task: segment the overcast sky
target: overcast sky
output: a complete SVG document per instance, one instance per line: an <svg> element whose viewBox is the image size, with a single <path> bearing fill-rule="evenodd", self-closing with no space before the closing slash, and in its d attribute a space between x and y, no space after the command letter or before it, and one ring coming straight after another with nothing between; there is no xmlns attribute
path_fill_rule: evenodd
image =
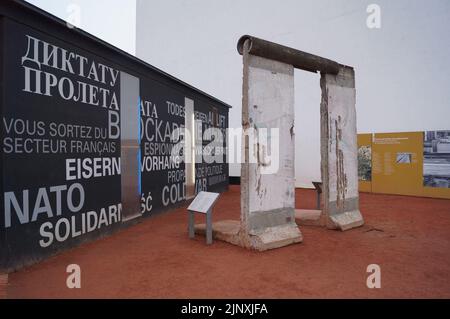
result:
<svg viewBox="0 0 450 319"><path fill-rule="evenodd" d="M77 5L80 9L80 20L82 29L116 46L129 53L135 54L136 34L136 0L26 0L26 1L39 7L44 10L53 14L66 21L70 18L73 13L73 5Z"/></svg>
<svg viewBox="0 0 450 319"><path fill-rule="evenodd" d="M82 28L129 52L134 53L151 64L234 106L230 116L230 126L239 126L241 119L242 58L236 52L236 42L242 34L249 34L332 59L355 67L356 75L358 132L388 132L450 129L450 1L446 0L285 0L281 1L253 0L137 0L137 5L134 0L32 0L31 2L61 17L67 17L66 9L69 3L78 3L82 10ZM299 186L320 179L319 124L320 88L318 75L296 70L296 173ZM377 3L381 9L381 29L369 29L366 24L367 5ZM231 175L239 175L239 166L231 168ZM137 41L134 39L137 21Z"/></svg>

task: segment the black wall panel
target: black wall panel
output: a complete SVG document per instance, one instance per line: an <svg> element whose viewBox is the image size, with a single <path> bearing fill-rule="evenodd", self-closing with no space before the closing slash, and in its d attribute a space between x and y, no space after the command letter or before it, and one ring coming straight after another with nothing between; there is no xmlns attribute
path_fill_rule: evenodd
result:
<svg viewBox="0 0 450 319"><path fill-rule="evenodd" d="M93 38L74 33L74 37L61 37L72 32L59 23L48 29L53 22L30 9L21 13L3 2L1 21L1 114L2 166L0 236L0 270L12 270L35 262L62 250L110 233L125 225L123 218L121 174L121 140L120 131L121 71L139 79L140 93L135 112L140 118L140 157L136 159L139 170L140 212L145 217L170 209L185 202L184 163L173 164L172 148L181 141L169 138L178 129L183 129L185 121L183 107L186 97L194 100L195 116L204 131L213 126L223 131L228 127L228 106L157 70L128 56L96 42ZM223 191L228 187L228 167L222 154L222 163L196 163L196 190ZM200 149L208 148L211 140L201 138ZM30 14L43 20L31 22ZM226 152L225 140L218 144Z"/></svg>

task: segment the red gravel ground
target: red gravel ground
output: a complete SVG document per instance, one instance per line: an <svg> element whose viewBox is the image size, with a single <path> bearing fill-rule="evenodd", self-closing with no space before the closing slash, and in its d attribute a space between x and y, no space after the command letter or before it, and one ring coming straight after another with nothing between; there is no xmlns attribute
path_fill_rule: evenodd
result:
<svg viewBox="0 0 450 319"><path fill-rule="evenodd" d="M450 200L445 200L366 194L361 194L361 209L366 221L366 226L343 233L310 226L300 228L305 238L303 243L262 253L243 249L216 240L212 246L206 246L203 236L190 241L187 236L187 215L183 208L145 220L141 223L104 239L83 245L16 273L10 274L8 294L9 298L381 298L406 298L429 297L450 298ZM239 219L239 187L233 185L229 191L221 196L214 213L214 220ZM66 287L66 266L73 263L80 264L82 271L82 289L70 290ZM381 268L381 289L368 289L366 285L366 269L369 264L378 264ZM315 192L311 190L297 190L297 208L315 208Z"/></svg>

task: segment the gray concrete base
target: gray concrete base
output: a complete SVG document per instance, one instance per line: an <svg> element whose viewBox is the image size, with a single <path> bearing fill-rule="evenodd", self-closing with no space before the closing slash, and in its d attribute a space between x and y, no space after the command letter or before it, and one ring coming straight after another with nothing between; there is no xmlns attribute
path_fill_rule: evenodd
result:
<svg viewBox="0 0 450 319"><path fill-rule="evenodd" d="M270 227L266 228L262 231L251 234L246 234L242 231L240 222L233 220L226 220L213 223L213 238L246 248L261 251L284 247L288 245L302 242L303 238L301 233L296 224L292 223L280 226ZM199 224L195 226L195 234L205 235L206 224Z"/></svg>
<svg viewBox="0 0 450 319"><path fill-rule="evenodd" d="M298 225L307 226L323 226L321 216L323 211L319 210L318 210L295 209L295 218L296 222Z"/></svg>
<svg viewBox="0 0 450 319"><path fill-rule="evenodd" d="M288 224L277 226L265 228L263 231L252 234L249 235L250 248L255 249L259 251L263 251L283 247L292 244L299 243L303 241L303 237L298 227L295 223L288 223Z"/></svg>
<svg viewBox="0 0 450 319"><path fill-rule="evenodd" d="M224 241L232 244L242 246L240 236L239 238L240 228L240 222L235 220L225 220L221 221L212 223L213 233L213 239ZM202 236L206 236L206 224L195 224L195 233Z"/></svg>
<svg viewBox="0 0 450 319"><path fill-rule="evenodd" d="M351 211L333 215L330 215L329 217L333 227L334 228L341 229L339 230L344 231L364 225L364 221L362 216L359 210L353 210L355 211Z"/></svg>

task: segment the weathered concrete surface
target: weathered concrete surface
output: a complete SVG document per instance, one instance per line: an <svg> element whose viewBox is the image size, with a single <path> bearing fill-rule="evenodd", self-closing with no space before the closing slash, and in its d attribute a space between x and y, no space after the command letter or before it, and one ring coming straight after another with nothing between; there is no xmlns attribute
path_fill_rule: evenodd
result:
<svg viewBox="0 0 450 319"><path fill-rule="evenodd" d="M333 215L329 215L331 220L334 225L338 225L341 230L344 231L361 226L364 224L363 218L359 210L353 210L355 211L346 212Z"/></svg>
<svg viewBox="0 0 450 319"><path fill-rule="evenodd" d="M295 212L295 218L296 222L298 225L307 226L323 226L321 216L323 211L319 210L318 210L296 209Z"/></svg>
<svg viewBox="0 0 450 319"><path fill-rule="evenodd" d="M224 221L219 221L212 224L213 232L213 239L224 241L239 246L243 246L242 240L239 236L240 228L241 230L240 222L236 220L222 220ZM205 236L206 232L206 224L195 224L195 233L199 235Z"/></svg>
<svg viewBox="0 0 450 319"><path fill-rule="evenodd" d="M262 251L283 247L292 244L301 242L303 238L300 232L296 237L291 234L297 232L299 228L291 224L269 227L249 237L244 234L241 230L241 222L234 220L226 220L213 223L213 238L246 248ZM199 235L205 236L206 230L206 224L197 224L195 227L195 233Z"/></svg>
<svg viewBox="0 0 450 319"><path fill-rule="evenodd" d="M359 200L357 166L357 148L355 78L353 68L343 66L337 75L322 74L321 81L322 96L321 109L321 151L322 159L321 168L323 187L324 213L322 217L328 228L346 230L363 225L364 221L359 211Z"/></svg>
<svg viewBox="0 0 450 319"><path fill-rule="evenodd" d="M294 66L248 54L248 44L244 44L244 65L242 118L244 131L242 145L243 164L241 166L241 238L246 242L244 246L261 250L273 248L272 241L277 247L281 243L289 244L301 242L302 236L295 222L294 212L295 202L295 180L294 163L295 159L294 110Z"/></svg>

